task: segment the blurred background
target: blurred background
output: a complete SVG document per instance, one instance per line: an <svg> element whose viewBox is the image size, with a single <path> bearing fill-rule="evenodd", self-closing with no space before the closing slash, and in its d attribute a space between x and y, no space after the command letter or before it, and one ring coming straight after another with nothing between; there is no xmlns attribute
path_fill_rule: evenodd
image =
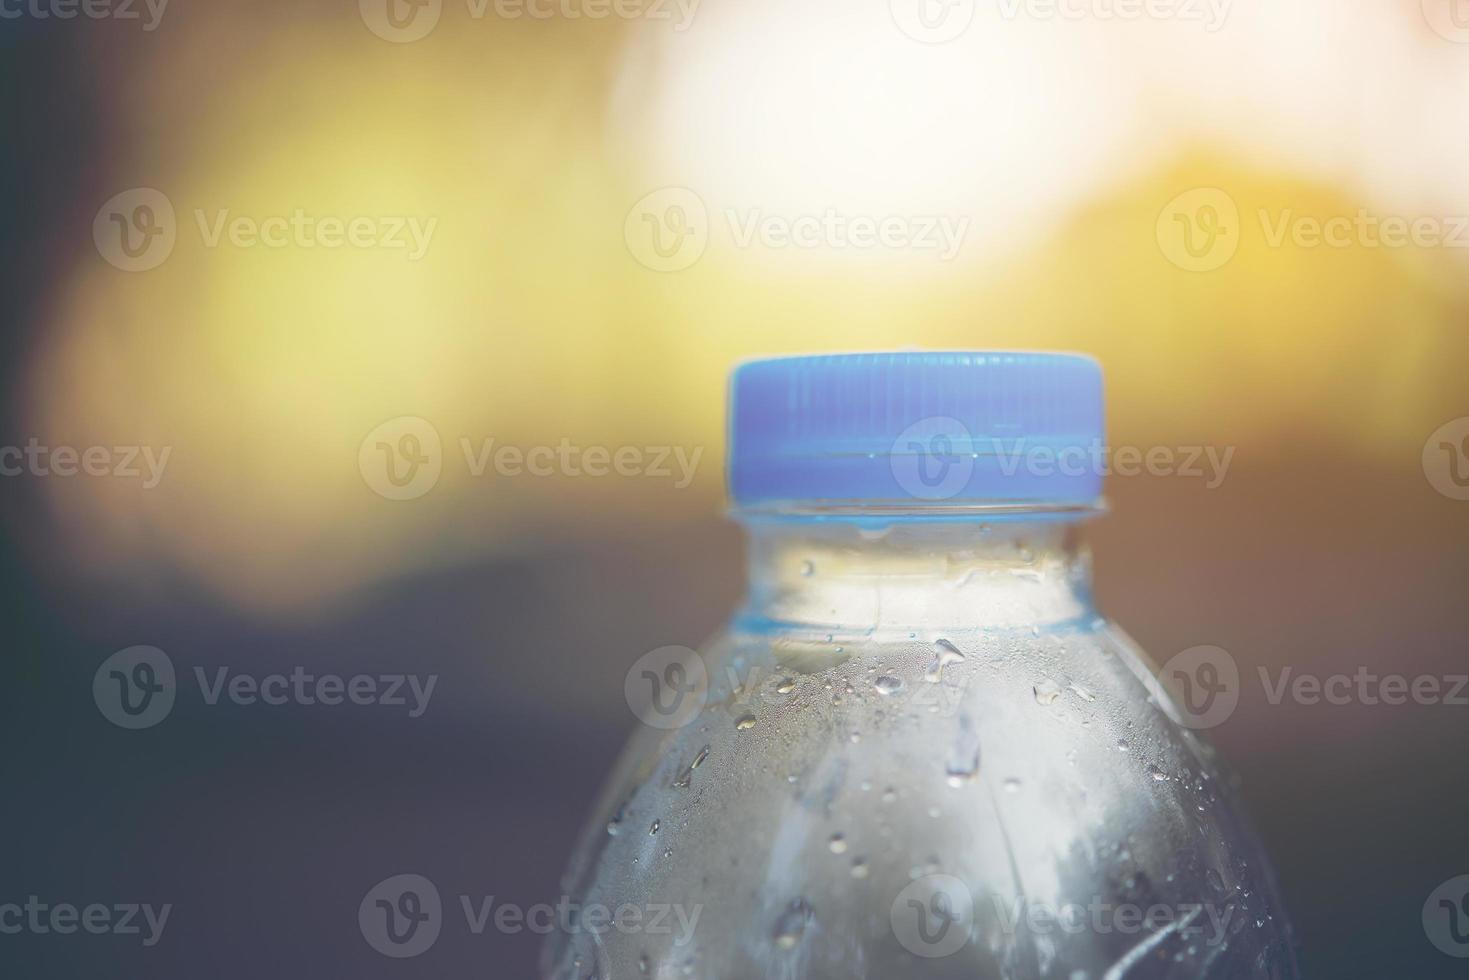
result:
<svg viewBox="0 0 1469 980"><path fill-rule="evenodd" d="M1160 661L1199 643L1226 647L1247 675L1238 711L1214 732L1278 866L1308 977L1457 976L1463 967L1424 935L1423 903L1443 881L1469 872L1469 705L1270 704L1256 672L1463 674L1469 551L1469 5L1456 0L1118 3L1021 0L263 0L257 4L25 1L0 16L5 125L0 432L4 537L0 901L172 903L168 932L153 948L118 936L0 935L15 976L533 976L539 937L450 930L422 957L390 961L363 942L354 914L366 890L394 873L424 873L447 894L554 903L565 856L619 745L636 723L623 697L624 672L649 649L698 643L723 622L742 590L741 537L723 514L722 431L726 372L749 355L905 347L1067 349L1094 354L1106 368L1112 445L1232 447L1227 478L1114 477L1093 534L1100 605ZM430 709L206 704L191 687L193 670L284 674L299 666L316 673L439 675ZM173 713L153 728L124 730L88 694L104 659L136 644L166 650L182 680ZM515 467L499 448L553 447L582 466ZM636 450L626 471L592 464L587 448Z"/></svg>

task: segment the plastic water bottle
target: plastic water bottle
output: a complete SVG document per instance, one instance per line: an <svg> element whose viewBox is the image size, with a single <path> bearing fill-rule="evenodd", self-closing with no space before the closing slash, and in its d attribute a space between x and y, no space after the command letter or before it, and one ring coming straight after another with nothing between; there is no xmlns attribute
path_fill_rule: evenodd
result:
<svg viewBox="0 0 1469 980"><path fill-rule="evenodd" d="M1093 608L1082 524L1100 511L1103 385L1097 362L1077 355L975 352L824 356L747 362L733 375L728 478L736 516L749 532L747 604L700 653L669 647L644 656L628 675L627 699L644 722L614 772L563 883L578 920L546 943L544 974L559 978L881 978L1296 978L1292 938L1269 867L1203 734L1209 707L1171 697L1143 652Z"/></svg>

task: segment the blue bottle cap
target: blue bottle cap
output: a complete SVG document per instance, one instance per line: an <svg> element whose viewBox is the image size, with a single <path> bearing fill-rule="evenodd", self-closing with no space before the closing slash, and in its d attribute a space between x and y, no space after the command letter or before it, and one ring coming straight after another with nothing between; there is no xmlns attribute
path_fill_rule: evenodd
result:
<svg viewBox="0 0 1469 980"><path fill-rule="evenodd" d="M728 477L731 496L738 507L768 508L787 504L827 506L1004 505L1091 506L1100 498L1102 486L1103 402L1101 367L1094 359L1079 354L975 351L874 353L792 357L750 361L736 368L731 381Z"/></svg>

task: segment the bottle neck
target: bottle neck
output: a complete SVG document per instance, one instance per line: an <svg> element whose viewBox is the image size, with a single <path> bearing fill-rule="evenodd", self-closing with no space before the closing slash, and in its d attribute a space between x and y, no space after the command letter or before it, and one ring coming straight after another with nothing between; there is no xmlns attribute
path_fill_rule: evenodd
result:
<svg viewBox="0 0 1469 980"><path fill-rule="evenodd" d="M737 514L748 533L749 594L743 619L780 628L851 631L1043 627L1095 616L1091 594L1090 556L1081 536L1081 522L1095 510L996 512L979 510L952 515L924 512L884 515L870 512L822 513L769 512Z"/></svg>

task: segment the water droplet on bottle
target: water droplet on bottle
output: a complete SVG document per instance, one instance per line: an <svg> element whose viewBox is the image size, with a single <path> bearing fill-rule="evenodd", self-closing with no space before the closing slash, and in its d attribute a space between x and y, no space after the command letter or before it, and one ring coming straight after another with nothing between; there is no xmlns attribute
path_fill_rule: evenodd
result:
<svg viewBox="0 0 1469 980"><path fill-rule="evenodd" d="M932 643L934 658L925 672L924 679L930 683L937 683L942 680L942 675L944 667L950 664L965 661L966 657L951 641L942 638Z"/></svg>
<svg viewBox="0 0 1469 980"><path fill-rule="evenodd" d="M881 797L883 803L893 803L897 798L897 792L892 788L890 787L885 789Z"/></svg>
<svg viewBox="0 0 1469 980"><path fill-rule="evenodd" d="M902 689L903 683L900 679L891 675L884 675L877 678L874 682L875 689L881 694L887 696L896 693Z"/></svg>
<svg viewBox="0 0 1469 980"><path fill-rule="evenodd" d="M1217 896L1223 896L1226 891L1224 883L1218 871L1212 868L1208 868L1205 874L1205 878L1208 886Z"/></svg>
<svg viewBox="0 0 1469 980"><path fill-rule="evenodd" d="M1117 746L1118 750L1125 753L1130 751L1130 744L1124 739L1119 739L1117 742Z"/></svg>
<svg viewBox="0 0 1469 980"><path fill-rule="evenodd" d="M815 566L813 562L808 560L802 562L800 570L800 574L804 577L809 577L813 575L815 571Z"/></svg>
<svg viewBox="0 0 1469 980"><path fill-rule="evenodd" d="M1003 787L1006 792L1013 794L1019 792L1022 786L1021 781L1017 778L1012 777L1004 780Z"/></svg>
<svg viewBox="0 0 1469 980"><path fill-rule="evenodd" d="M639 957L638 965L639 973L644 976L649 976L651 965L649 959L645 954Z"/></svg>
<svg viewBox="0 0 1469 980"><path fill-rule="evenodd" d="M848 846L844 835L838 833L831 837L828 846L832 854L841 854L846 852Z"/></svg>
<svg viewBox="0 0 1469 980"><path fill-rule="evenodd" d="M661 826L661 820L656 819L652 821L649 831L650 836L656 835L658 833Z"/></svg>
<svg viewBox="0 0 1469 980"><path fill-rule="evenodd" d="M1095 702L1097 697L1088 690L1074 682L1071 686L1071 690L1084 701L1089 702Z"/></svg>
<svg viewBox="0 0 1469 980"><path fill-rule="evenodd" d="M777 682L775 688L776 692L782 694L789 694L795 689L796 683L794 679L790 678L783 678Z"/></svg>
<svg viewBox="0 0 1469 980"><path fill-rule="evenodd" d="M690 769L697 769L707 760L711 747L706 744L699 752L690 764Z"/></svg>
<svg viewBox="0 0 1469 980"><path fill-rule="evenodd" d="M777 947L783 950L793 949L802 939L813 914L811 906L803 899L795 899L777 921L774 930L774 940Z"/></svg>
<svg viewBox="0 0 1469 980"><path fill-rule="evenodd" d="M960 729L957 739L951 748L945 769L946 779L949 786L956 789L973 780L979 770L980 758L980 747L977 735L972 729L968 717L962 717L960 724Z"/></svg>
<svg viewBox="0 0 1469 980"><path fill-rule="evenodd" d="M1169 777L1166 772L1155 766L1149 766L1148 771L1153 779L1160 782L1167 781Z"/></svg>
<svg viewBox="0 0 1469 980"><path fill-rule="evenodd" d="M851 868L851 877L858 879L864 879L868 876L869 870L865 859L859 857L853 860Z"/></svg>
<svg viewBox="0 0 1469 980"><path fill-rule="evenodd" d="M746 714L739 717L735 723L735 729L743 731L751 729L756 725L756 719L754 715L750 714Z"/></svg>
<svg viewBox="0 0 1469 980"><path fill-rule="evenodd" d="M1043 706L1049 706L1055 702L1060 693L1060 688L1053 680L1045 679L1033 686L1033 692L1037 703Z"/></svg>

